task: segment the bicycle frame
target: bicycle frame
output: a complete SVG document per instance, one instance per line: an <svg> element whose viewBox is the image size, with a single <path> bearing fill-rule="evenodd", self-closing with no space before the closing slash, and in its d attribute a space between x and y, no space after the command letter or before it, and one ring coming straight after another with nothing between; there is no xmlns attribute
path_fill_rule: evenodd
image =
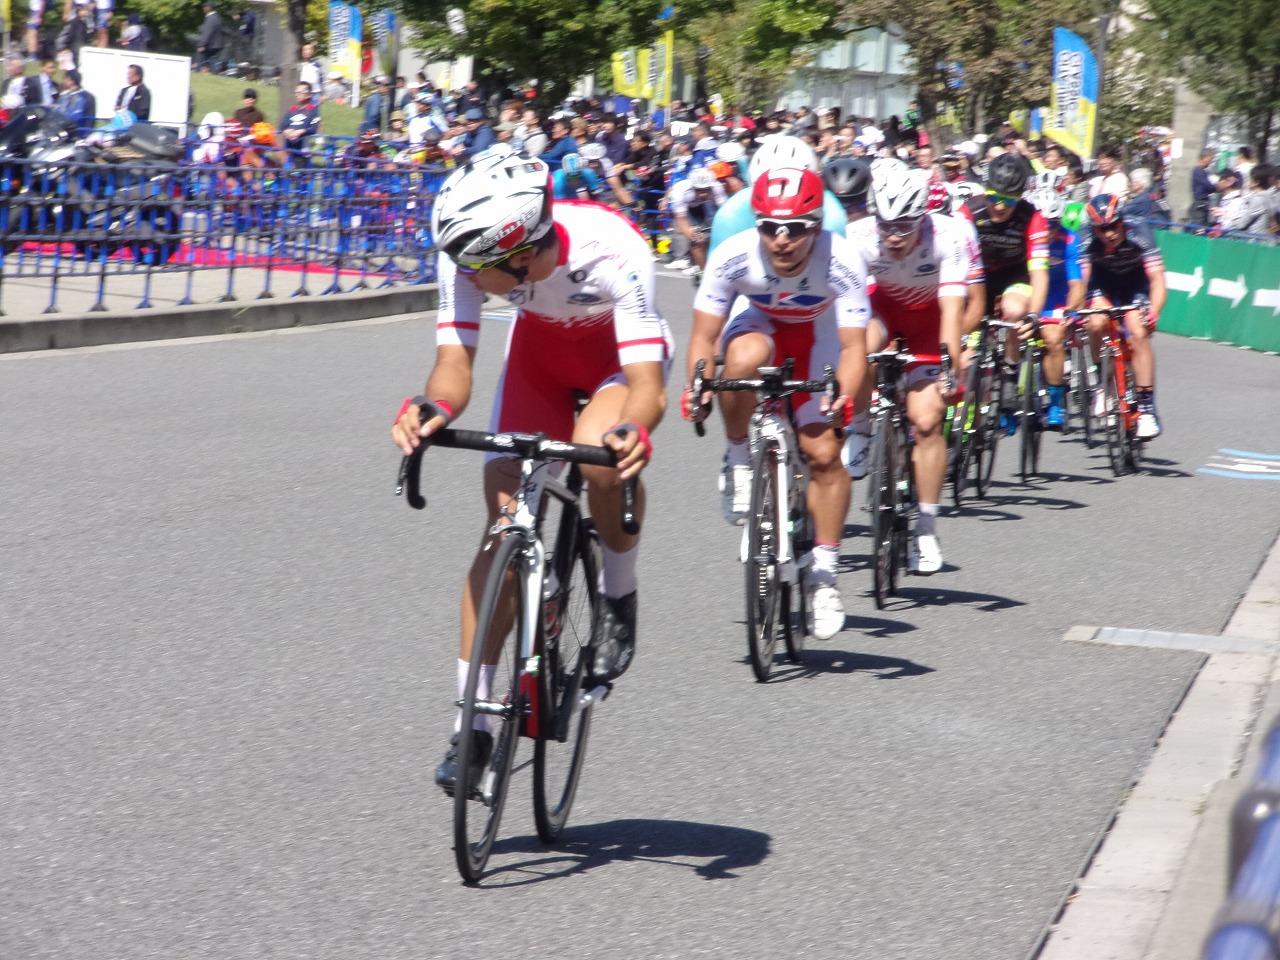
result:
<svg viewBox="0 0 1280 960"><path fill-rule="evenodd" d="M790 532L790 513L795 501L792 478L796 479L801 495L807 490L808 469L799 453L797 437L790 416L782 416L776 409L783 401L766 401L751 417L749 446L753 454L767 442L775 443L779 452L776 462L776 530ZM785 583L794 585L798 579L798 570L792 535L787 535L779 538L778 566L780 579ZM789 401L786 412L791 413Z"/></svg>

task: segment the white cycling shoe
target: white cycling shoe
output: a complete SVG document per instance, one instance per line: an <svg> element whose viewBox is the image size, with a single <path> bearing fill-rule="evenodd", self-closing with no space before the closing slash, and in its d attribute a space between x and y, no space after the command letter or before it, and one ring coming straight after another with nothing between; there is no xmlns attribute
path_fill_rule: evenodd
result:
<svg viewBox="0 0 1280 960"><path fill-rule="evenodd" d="M1156 415L1152 412L1141 412L1137 418L1136 432L1137 438L1144 441L1154 439L1161 434L1162 428Z"/></svg>
<svg viewBox="0 0 1280 960"><path fill-rule="evenodd" d="M927 575L941 571L944 563L939 539L936 534L926 534L913 536L909 556L909 569L912 574Z"/></svg>
<svg viewBox="0 0 1280 960"><path fill-rule="evenodd" d="M740 526L745 524L751 505L751 489L753 472L750 466L744 465L725 466L723 474L722 497L722 509L725 520L731 525Z"/></svg>
<svg viewBox="0 0 1280 960"><path fill-rule="evenodd" d="M843 629L845 622L845 613L842 601L837 587L829 584L814 585L811 580L808 600L812 622L813 636L819 640L827 640L833 637Z"/></svg>

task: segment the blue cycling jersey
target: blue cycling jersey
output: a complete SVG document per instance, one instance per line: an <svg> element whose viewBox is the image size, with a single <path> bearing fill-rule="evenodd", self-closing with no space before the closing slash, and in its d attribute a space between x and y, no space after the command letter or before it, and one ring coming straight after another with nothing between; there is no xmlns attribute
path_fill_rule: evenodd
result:
<svg viewBox="0 0 1280 960"><path fill-rule="evenodd" d="M727 238L741 231L755 229L755 214L751 206L751 188L747 187L732 195L718 210L713 220L709 246L709 253ZM823 229L844 237L847 223L847 215L839 201L831 191L827 190L824 195Z"/></svg>
<svg viewBox="0 0 1280 960"><path fill-rule="evenodd" d="M1084 279L1079 262L1077 233L1059 225L1052 225L1049 248L1049 286L1042 316L1049 317L1055 311L1065 307L1068 301L1069 287L1070 282Z"/></svg>
<svg viewBox="0 0 1280 960"><path fill-rule="evenodd" d="M554 198L564 200L581 199L580 191L585 189L593 200L604 189L601 180L593 170L584 168L576 178L572 178L563 169L554 171L552 175Z"/></svg>

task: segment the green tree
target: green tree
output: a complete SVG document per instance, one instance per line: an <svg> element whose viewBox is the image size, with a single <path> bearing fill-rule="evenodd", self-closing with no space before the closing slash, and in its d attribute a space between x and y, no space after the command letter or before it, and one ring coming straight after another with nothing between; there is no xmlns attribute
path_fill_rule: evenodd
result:
<svg viewBox="0 0 1280 960"><path fill-rule="evenodd" d="M1262 160L1266 158L1268 142L1280 126L1280 20L1274 0L1146 0L1155 27L1160 31L1183 67L1190 86L1223 112L1245 115Z"/></svg>

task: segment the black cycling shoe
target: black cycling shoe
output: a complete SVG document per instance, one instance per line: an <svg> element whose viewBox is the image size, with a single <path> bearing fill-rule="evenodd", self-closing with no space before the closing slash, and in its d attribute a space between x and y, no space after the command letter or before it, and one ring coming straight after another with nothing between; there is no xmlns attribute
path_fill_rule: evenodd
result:
<svg viewBox="0 0 1280 960"><path fill-rule="evenodd" d="M457 756L461 733L456 733L451 737L449 750L435 771L435 781L448 795L453 796L457 778ZM471 779L474 784L489 761L492 752L493 738L489 732L477 730L473 732L473 775Z"/></svg>
<svg viewBox="0 0 1280 960"><path fill-rule="evenodd" d="M593 625L591 645L594 653L588 682L592 684L606 683L615 679L625 673L634 657L637 601L636 591L617 599L602 597Z"/></svg>

